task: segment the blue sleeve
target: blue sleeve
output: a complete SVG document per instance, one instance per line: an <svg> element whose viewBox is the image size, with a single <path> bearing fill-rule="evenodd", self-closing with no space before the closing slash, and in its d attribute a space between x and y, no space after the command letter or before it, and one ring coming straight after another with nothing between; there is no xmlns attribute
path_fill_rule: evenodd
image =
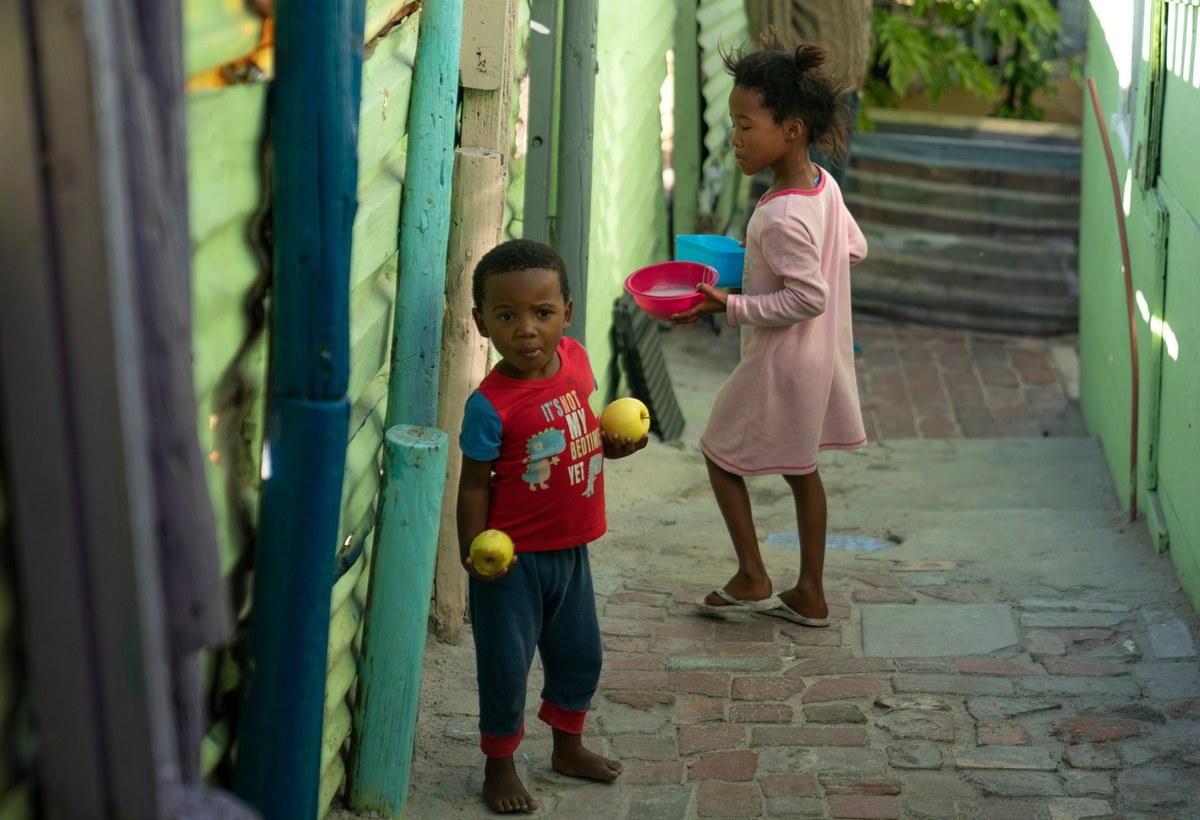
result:
<svg viewBox="0 0 1200 820"><path fill-rule="evenodd" d="M494 462L500 455L501 421L491 402L477 391L469 396L465 406L462 428L459 438L460 447L464 455L476 461L485 462Z"/></svg>

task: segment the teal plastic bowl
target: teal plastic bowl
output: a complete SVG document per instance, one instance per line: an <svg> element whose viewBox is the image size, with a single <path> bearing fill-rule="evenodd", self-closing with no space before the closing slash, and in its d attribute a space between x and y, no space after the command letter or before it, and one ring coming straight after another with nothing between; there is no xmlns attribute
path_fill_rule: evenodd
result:
<svg viewBox="0 0 1200 820"><path fill-rule="evenodd" d="M698 235L676 235L676 259L680 261L692 261L711 266L718 272L717 286L723 288L736 288L741 286L744 261L744 247L734 238L722 235L708 234Z"/></svg>

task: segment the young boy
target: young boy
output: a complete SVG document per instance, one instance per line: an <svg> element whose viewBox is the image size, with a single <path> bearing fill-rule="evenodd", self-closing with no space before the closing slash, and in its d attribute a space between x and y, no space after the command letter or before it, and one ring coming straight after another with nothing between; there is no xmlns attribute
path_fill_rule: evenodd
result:
<svg viewBox="0 0 1200 820"><path fill-rule="evenodd" d="M603 436L588 400L596 384L584 347L563 335L573 312L564 262L554 249L530 240L513 240L497 246L480 260L473 275L474 320L481 334L492 341L500 360L467 400L460 442L464 457L457 500L457 524L462 562L470 576L469 601L476 653L482 749L486 757L482 797L497 812L533 812L538 806L517 775L512 757L522 738L527 679L536 646L543 664L544 682L539 718L553 728L552 766L558 773L608 782L618 778L622 766L583 747L581 740L585 715L598 682L603 657L586 544L606 532L602 468L604 458L625 457L644 447L649 439L612 441ZM472 567L468 545L486 528L500 529L514 541L517 555L506 569L488 577Z"/></svg>

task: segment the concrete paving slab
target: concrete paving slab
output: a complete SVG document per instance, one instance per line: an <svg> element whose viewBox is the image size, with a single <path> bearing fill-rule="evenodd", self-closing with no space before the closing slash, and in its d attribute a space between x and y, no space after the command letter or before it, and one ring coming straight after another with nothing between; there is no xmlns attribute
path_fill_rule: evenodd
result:
<svg viewBox="0 0 1200 820"><path fill-rule="evenodd" d="M1169 613L1154 609L1148 609L1142 613L1146 621L1149 640L1154 655L1160 659L1192 657L1196 655L1195 645L1188 627L1181 619L1173 617Z"/></svg>
<svg viewBox="0 0 1200 820"><path fill-rule="evenodd" d="M881 604L861 606L864 655L870 657L925 657L982 655L1017 644L1019 639L1011 607L1000 604L950 604L921 606Z"/></svg>
<svg viewBox="0 0 1200 820"><path fill-rule="evenodd" d="M854 523L863 528L888 529L904 542L887 550L854 556L860 572L877 565L882 572L906 561L934 558L958 562L949 579L953 583L986 579L992 584L1002 584L1004 597L1014 601L1052 597L1075 602L1072 609L1104 612L1112 604L1137 591L1139 600L1148 602L1171 596L1161 585L1161 561L1143 548L1144 531L1115 527L1113 511L1031 509L1027 510L974 509L967 503L960 510L926 511L892 511L873 498L843 508L841 499L830 495L830 524L844 530Z"/></svg>
<svg viewBox="0 0 1200 820"><path fill-rule="evenodd" d="M1113 510L1112 488L1098 440L1087 438L1053 438L1049 439L952 439L937 441L915 439L891 440L886 443L886 458L870 465L877 479L857 493L859 502L883 509L941 510ZM1031 476L1054 476L1051 481L1031 481Z"/></svg>

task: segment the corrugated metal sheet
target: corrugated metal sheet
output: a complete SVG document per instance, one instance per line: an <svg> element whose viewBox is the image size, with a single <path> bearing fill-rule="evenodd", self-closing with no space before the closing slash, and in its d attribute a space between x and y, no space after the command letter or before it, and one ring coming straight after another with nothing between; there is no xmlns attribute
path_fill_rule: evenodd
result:
<svg viewBox="0 0 1200 820"><path fill-rule="evenodd" d="M721 56L721 50L731 50L747 43L749 36L748 25L742 0L701 0L697 9L698 43L700 49L702 93L705 101L703 118L706 128L704 143L710 157L722 157L728 151L730 133L728 97L733 85L731 76L725 71Z"/></svg>
<svg viewBox="0 0 1200 820"><path fill-rule="evenodd" d="M5 742L0 748L0 818L7 820L32 820L35 816L33 798L33 739L27 697L28 686L22 669L18 663L17 650L22 640L15 580L11 573L13 550L8 537L10 526L5 485L0 477L0 725L6 727Z"/></svg>
<svg viewBox="0 0 1200 820"><path fill-rule="evenodd" d="M263 18L249 9L248 3L225 0L185 0L183 6L185 38L184 48L185 76L190 76L231 63L249 54L260 40L263 28Z"/></svg>
<svg viewBox="0 0 1200 820"><path fill-rule="evenodd" d="M732 219L739 206L738 197L744 186L729 145L731 131L728 113L728 95L732 88L732 79L724 69L720 52L749 45L749 31L743 3L739 0L702 0L697 10L698 40L700 55L701 90L704 101L703 119L705 131L703 143L707 155L704 161L699 210L701 224L697 227L707 232L724 232L730 228Z"/></svg>
<svg viewBox="0 0 1200 820"><path fill-rule="evenodd" d="M194 330L194 380L199 406L199 440L207 455L206 473L217 522L222 566L235 593L234 605L241 610L248 581L249 546L253 543L257 519L264 392L266 376L266 318L263 300L270 271L269 254L258 238L265 193L261 162L266 114L265 84L227 86L190 92L187 99L189 196ZM204 655L209 702L214 704L213 722L200 749L202 770L206 777L218 777L221 766L228 765L231 731L224 704L235 697L240 673L227 651Z"/></svg>

